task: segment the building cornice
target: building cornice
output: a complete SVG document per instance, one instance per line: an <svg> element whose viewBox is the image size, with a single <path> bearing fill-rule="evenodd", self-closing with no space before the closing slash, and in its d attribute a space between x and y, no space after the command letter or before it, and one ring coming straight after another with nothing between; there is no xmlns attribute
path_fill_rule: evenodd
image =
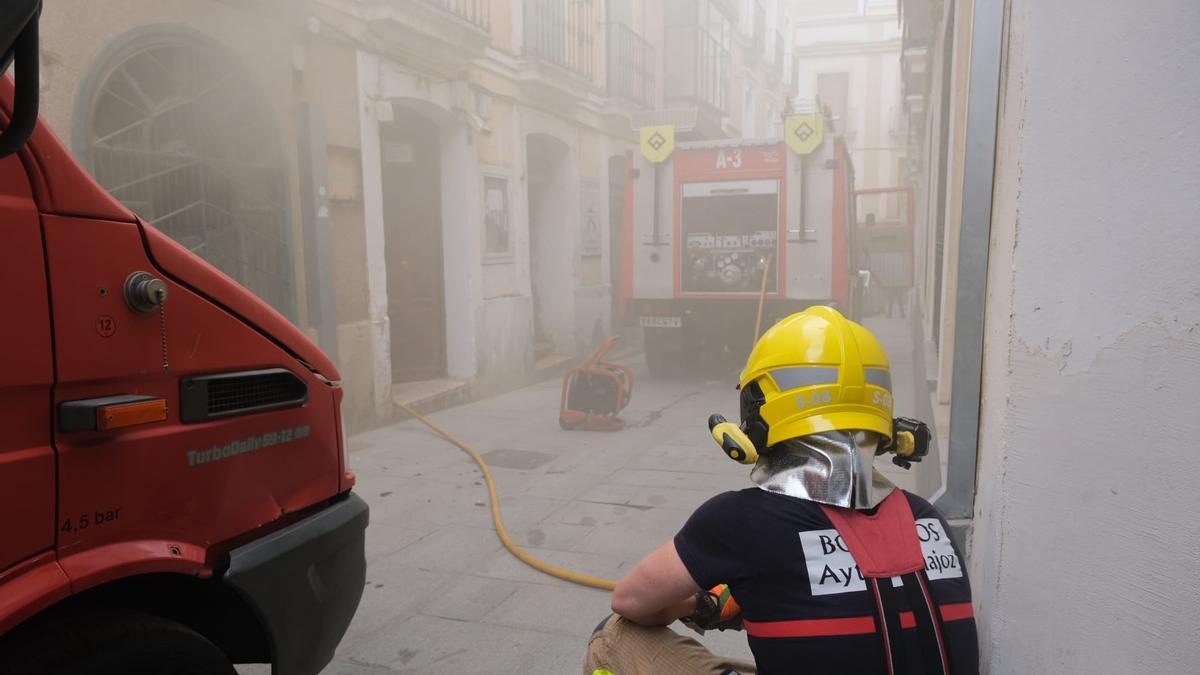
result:
<svg viewBox="0 0 1200 675"><path fill-rule="evenodd" d="M793 49L793 56L809 57L842 56L865 54L892 53L899 54L902 48L902 39L898 37L893 39L877 41L828 43L811 45L795 45Z"/></svg>
<svg viewBox="0 0 1200 675"><path fill-rule="evenodd" d="M795 19L793 25L795 30L801 30L814 27L827 27L833 25L846 25L851 26L887 22L899 24L899 14L890 14L848 15L838 15Z"/></svg>

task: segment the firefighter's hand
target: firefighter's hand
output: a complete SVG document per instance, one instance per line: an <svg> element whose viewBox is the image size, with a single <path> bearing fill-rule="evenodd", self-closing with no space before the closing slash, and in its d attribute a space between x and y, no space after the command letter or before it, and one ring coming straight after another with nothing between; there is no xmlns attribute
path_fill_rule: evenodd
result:
<svg viewBox="0 0 1200 675"><path fill-rule="evenodd" d="M693 614L682 619L683 624L701 634L705 631L714 629L723 630L743 630L743 625L740 607L731 594L727 585L721 584L708 591L700 591L696 597L696 608Z"/></svg>

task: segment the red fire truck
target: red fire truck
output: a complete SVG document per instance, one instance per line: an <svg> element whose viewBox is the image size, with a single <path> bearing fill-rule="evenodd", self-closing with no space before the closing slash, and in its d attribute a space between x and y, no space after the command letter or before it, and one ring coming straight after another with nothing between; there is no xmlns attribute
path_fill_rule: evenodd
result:
<svg viewBox="0 0 1200 675"><path fill-rule="evenodd" d="M626 189L621 290L626 309L634 311L643 329L646 359L653 375L676 373L726 361L722 355L744 356L756 338L754 331L760 296L765 294L762 325L765 329L776 319L814 304L833 304L855 316L857 279L852 253L855 196L853 166L842 138L829 135L811 155L796 155L780 139L681 142L668 160L656 165L637 155L631 158Z"/></svg>
<svg viewBox="0 0 1200 675"><path fill-rule="evenodd" d="M149 225L100 188L38 116L37 0L7 0L0 14L0 73L15 59L15 79L0 77L0 281L8 289L0 363L0 575L0 673L7 675L232 675L234 662L269 662L277 675L314 675L329 662L358 605L365 579L364 536L368 512L346 467L339 408L342 397L337 368L304 334L257 297Z"/></svg>

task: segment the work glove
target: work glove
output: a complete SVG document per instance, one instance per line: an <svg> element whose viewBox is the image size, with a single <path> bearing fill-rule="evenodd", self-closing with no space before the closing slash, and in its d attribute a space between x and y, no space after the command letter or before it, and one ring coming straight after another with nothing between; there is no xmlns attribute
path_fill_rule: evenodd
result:
<svg viewBox="0 0 1200 675"><path fill-rule="evenodd" d="M720 584L707 591L699 591L696 596L696 607L693 614L681 620L684 624L701 635L707 630L743 630L741 608L734 599L727 584Z"/></svg>

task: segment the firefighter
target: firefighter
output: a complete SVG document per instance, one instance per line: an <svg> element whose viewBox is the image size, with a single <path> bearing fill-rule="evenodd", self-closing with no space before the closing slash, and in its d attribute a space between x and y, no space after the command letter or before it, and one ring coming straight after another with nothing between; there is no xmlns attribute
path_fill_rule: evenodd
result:
<svg viewBox="0 0 1200 675"><path fill-rule="evenodd" d="M740 377L741 425L713 416L712 433L731 457L754 466L749 477L756 487L717 495L698 508L675 537L641 560L618 584L612 598L613 615L600 624L590 641L584 668L585 675L779 673L978 673L978 648L967 575L943 517L925 500L899 489L872 467L875 456L891 451L914 460L911 434L897 431L902 420L893 420L889 363L881 344L869 331L828 307L815 307L782 320L759 339ZM665 627L678 618L693 628L744 628L755 662L744 663L716 656L695 641Z"/></svg>

